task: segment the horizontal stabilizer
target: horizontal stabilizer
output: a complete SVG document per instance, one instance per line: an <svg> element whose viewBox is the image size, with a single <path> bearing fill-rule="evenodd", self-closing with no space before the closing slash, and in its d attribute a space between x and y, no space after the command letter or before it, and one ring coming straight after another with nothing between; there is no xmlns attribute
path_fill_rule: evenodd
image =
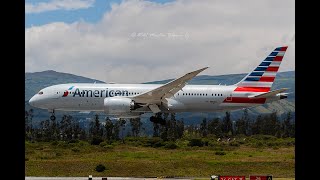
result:
<svg viewBox="0 0 320 180"><path fill-rule="evenodd" d="M279 93L281 93L289 89L287 88L283 88L281 89L275 90L265 93L257 95L251 96L248 97L251 98L267 98L273 96L274 96Z"/></svg>

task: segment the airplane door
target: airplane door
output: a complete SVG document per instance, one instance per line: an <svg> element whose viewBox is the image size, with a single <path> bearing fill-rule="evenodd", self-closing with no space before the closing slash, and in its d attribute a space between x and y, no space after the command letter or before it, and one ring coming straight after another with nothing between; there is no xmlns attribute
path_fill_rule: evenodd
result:
<svg viewBox="0 0 320 180"><path fill-rule="evenodd" d="M227 96L226 101L232 101L232 93L231 93Z"/></svg>

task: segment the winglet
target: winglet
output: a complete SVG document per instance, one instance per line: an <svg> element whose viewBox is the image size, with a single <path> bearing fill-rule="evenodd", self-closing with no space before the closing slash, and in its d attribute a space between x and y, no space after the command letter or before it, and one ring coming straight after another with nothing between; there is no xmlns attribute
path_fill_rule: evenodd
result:
<svg viewBox="0 0 320 180"><path fill-rule="evenodd" d="M205 67L203 68L202 68L198 70L187 73L186 75L195 74L192 76L195 76L201 72L207 69L208 68L210 67Z"/></svg>

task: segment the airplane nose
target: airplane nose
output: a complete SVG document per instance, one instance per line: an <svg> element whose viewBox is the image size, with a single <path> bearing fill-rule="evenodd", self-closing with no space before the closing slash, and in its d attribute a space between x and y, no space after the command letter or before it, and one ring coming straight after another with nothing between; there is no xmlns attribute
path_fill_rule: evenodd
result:
<svg viewBox="0 0 320 180"><path fill-rule="evenodd" d="M35 107L35 97L33 96L29 101L29 103L31 106Z"/></svg>

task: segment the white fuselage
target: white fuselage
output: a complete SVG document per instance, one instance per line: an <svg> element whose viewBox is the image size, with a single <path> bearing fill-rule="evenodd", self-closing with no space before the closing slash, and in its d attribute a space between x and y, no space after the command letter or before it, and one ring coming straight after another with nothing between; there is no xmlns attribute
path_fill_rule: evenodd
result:
<svg viewBox="0 0 320 180"><path fill-rule="evenodd" d="M100 84L78 83L71 83L69 84L63 84L51 86L43 89L37 94L30 99L30 104L33 106L44 109L52 110L75 111L104 111L104 98L119 96L124 97L132 97L151 90L161 86L163 84ZM253 92L239 93L235 93L234 90L236 86L210 85L186 85L183 89L179 91L173 96L167 99L168 101L169 109L162 106L159 108L163 111L176 112L212 112L226 110L230 110L254 106L264 104L262 103L245 103L247 102L228 103L228 101L232 102L232 98L240 97L245 98L251 95L258 94ZM147 106L133 111L131 112L151 112Z"/></svg>

